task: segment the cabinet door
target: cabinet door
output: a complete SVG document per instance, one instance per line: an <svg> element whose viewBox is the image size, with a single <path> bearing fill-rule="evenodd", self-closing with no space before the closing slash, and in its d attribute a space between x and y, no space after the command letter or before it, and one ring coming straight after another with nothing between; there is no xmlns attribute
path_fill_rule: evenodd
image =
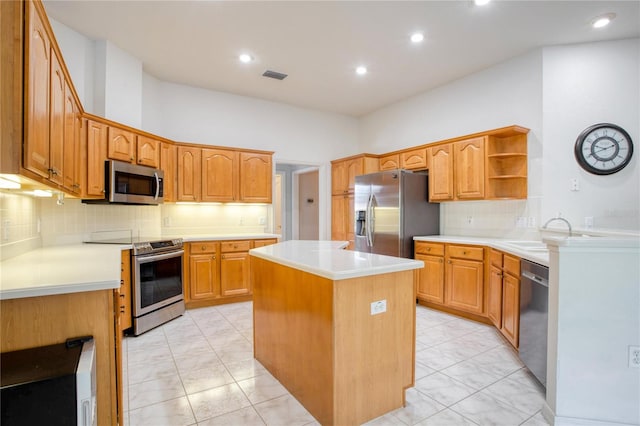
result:
<svg viewBox="0 0 640 426"><path fill-rule="evenodd" d="M439 256L433 256L416 254L415 259L424 261L424 267L418 271L418 278L417 295L421 300L443 304L444 302L444 258Z"/></svg>
<svg viewBox="0 0 640 426"><path fill-rule="evenodd" d="M109 126L108 129L108 149L107 156L111 159L132 163L135 159L134 155L136 143L136 135L129 131Z"/></svg>
<svg viewBox="0 0 640 426"><path fill-rule="evenodd" d="M221 292L222 296L234 296L250 294L249 268L250 266L249 254L246 252L241 252L237 253L226 253L221 255L220 276Z"/></svg>
<svg viewBox="0 0 640 426"><path fill-rule="evenodd" d="M105 196L104 192L105 178L105 162L107 154L107 150L106 129L104 125L100 123L92 121L87 121L87 138L86 142L87 146L87 195L101 198Z"/></svg>
<svg viewBox="0 0 640 426"><path fill-rule="evenodd" d="M177 169L177 148L175 145L168 143L161 143L160 152L160 167L164 174L163 186L164 202L172 202L176 201L176 191Z"/></svg>
<svg viewBox="0 0 640 426"><path fill-rule="evenodd" d="M220 296L220 288L218 272L219 268L217 255L191 255L189 258L189 300L213 299Z"/></svg>
<svg viewBox="0 0 640 426"><path fill-rule="evenodd" d="M501 268L491 265L490 270L487 295L488 296L487 305L487 316L499 330L502 326L502 307L503 285L502 280L503 276Z"/></svg>
<svg viewBox="0 0 640 426"><path fill-rule="evenodd" d="M137 164L151 167L158 168L160 164L160 142L154 139L141 135L137 135L136 154Z"/></svg>
<svg viewBox="0 0 640 426"><path fill-rule="evenodd" d="M355 232L354 228L355 224L355 214L354 195L355 194L351 193L345 197L346 201L345 209L346 217L346 221L345 225L346 229L346 238L349 243L349 249L353 249L355 246Z"/></svg>
<svg viewBox="0 0 640 426"><path fill-rule="evenodd" d="M355 177L363 174L364 164L364 158L357 158L355 159L349 160L346 166L347 188L348 192L353 192L355 188Z"/></svg>
<svg viewBox="0 0 640 426"><path fill-rule="evenodd" d="M45 178L49 178L49 95L51 60L50 41L46 32L44 24L35 6L30 3L27 26L28 33L25 56L25 69L28 73L26 80L26 105L27 117L25 126L23 162L25 168Z"/></svg>
<svg viewBox="0 0 640 426"><path fill-rule="evenodd" d="M400 158L400 163L401 167L405 169L416 170L427 169L427 156L425 148L408 151L401 153Z"/></svg>
<svg viewBox="0 0 640 426"><path fill-rule="evenodd" d="M341 241L347 240L347 223L348 219L347 210L347 206L348 198L343 195L334 195L332 198L332 231L331 236L332 240Z"/></svg>
<svg viewBox="0 0 640 426"><path fill-rule="evenodd" d="M451 144L447 144L429 148L428 152L429 174L429 201L440 201L453 200L454 196L453 175L453 154Z"/></svg>
<svg viewBox="0 0 640 426"><path fill-rule="evenodd" d="M520 280L506 273L503 278L503 303L502 307L503 313L503 319L501 332L514 347L518 349L519 339L519 314L520 306L519 302L520 298Z"/></svg>
<svg viewBox="0 0 640 426"><path fill-rule="evenodd" d="M257 240L253 241L253 248L256 248L263 247L277 243L277 239L264 239L260 240Z"/></svg>
<svg viewBox="0 0 640 426"><path fill-rule="evenodd" d="M269 154L264 154L240 152L240 175L239 185L240 201L247 202L271 203L272 199L272 156Z"/></svg>
<svg viewBox="0 0 640 426"><path fill-rule="evenodd" d="M379 167L380 171L396 169L400 168L400 158L398 154L393 154L395 155L390 155L379 158Z"/></svg>
<svg viewBox="0 0 640 426"><path fill-rule="evenodd" d="M456 199L480 199L484 198L484 183L485 179L484 168L485 155L484 154L484 137L481 137L458 142L454 144L455 171Z"/></svg>
<svg viewBox="0 0 640 426"><path fill-rule="evenodd" d="M120 315L120 330L122 331L132 327L132 315L131 292L131 258L129 250L123 250L121 253L121 285L119 290L119 294L117 308L118 312Z"/></svg>
<svg viewBox="0 0 640 426"><path fill-rule="evenodd" d="M202 176L201 169L201 149L187 146L178 146L178 173L177 182L178 186L177 197L177 201L199 201L201 198L201 180Z"/></svg>
<svg viewBox="0 0 640 426"><path fill-rule="evenodd" d="M238 152L234 151L202 148L202 201L217 202L228 202L237 201L238 187L238 176L239 172L238 163Z"/></svg>
<svg viewBox="0 0 640 426"><path fill-rule="evenodd" d="M332 164L332 195L340 195L348 192L347 161L340 161Z"/></svg>
<svg viewBox="0 0 640 426"><path fill-rule="evenodd" d="M65 87L64 120L63 173L63 186L72 193L81 193L80 183L81 181L80 171L81 157L81 147L80 134L82 121L80 115L80 111L73 95L71 87L66 82Z"/></svg>
<svg viewBox="0 0 640 426"><path fill-rule="evenodd" d="M49 142L49 180L58 185L62 185L64 181L64 174L63 170L64 158L64 144L66 136L64 133L65 129L65 88L66 82L59 59L54 50L51 50L51 57L50 91Z"/></svg>
<svg viewBox="0 0 640 426"><path fill-rule="evenodd" d="M483 310L483 262L455 259L448 259L446 266L446 280L445 299L447 305L467 312L480 314Z"/></svg>

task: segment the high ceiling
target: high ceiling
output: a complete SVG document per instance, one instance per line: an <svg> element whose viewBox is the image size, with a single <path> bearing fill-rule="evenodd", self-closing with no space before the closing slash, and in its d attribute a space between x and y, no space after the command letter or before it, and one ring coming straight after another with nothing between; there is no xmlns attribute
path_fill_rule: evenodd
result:
<svg viewBox="0 0 640 426"><path fill-rule="evenodd" d="M542 46L640 37L640 1L493 1L485 6L475 6L472 1L268 1L47 1L43 3L50 17L93 39L106 39L141 60L145 72L162 80L358 117ZM594 17L613 12L617 15L608 27L597 29L590 27ZM266 69L288 74L282 81L262 77ZM425 41L413 45L408 38L415 31L423 32ZM237 59L240 53L249 53L255 60L245 65ZM369 69L365 76L356 75L355 68L362 64Z"/></svg>

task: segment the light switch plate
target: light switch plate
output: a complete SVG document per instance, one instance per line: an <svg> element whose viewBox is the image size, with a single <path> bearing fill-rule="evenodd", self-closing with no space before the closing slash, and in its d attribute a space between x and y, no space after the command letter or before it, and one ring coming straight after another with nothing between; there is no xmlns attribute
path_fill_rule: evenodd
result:
<svg viewBox="0 0 640 426"><path fill-rule="evenodd" d="M386 312L387 308L387 303L386 298L382 300L376 301L371 303L371 315L375 315L380 314Z"/></svg>

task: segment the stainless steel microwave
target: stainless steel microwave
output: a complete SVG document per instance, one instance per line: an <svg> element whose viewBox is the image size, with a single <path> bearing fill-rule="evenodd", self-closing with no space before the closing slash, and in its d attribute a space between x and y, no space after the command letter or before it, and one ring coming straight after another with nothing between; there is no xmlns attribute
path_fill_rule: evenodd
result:
<svg viewBox="0 0 640 426"><path fill-rule="evenodd" d="M112 160L105 161L105 198L101 200L82 200L86 203L103 203L124 204L147 205L155 205L163 203L163 182L164 174L162 170L144 166Z"/></svg>

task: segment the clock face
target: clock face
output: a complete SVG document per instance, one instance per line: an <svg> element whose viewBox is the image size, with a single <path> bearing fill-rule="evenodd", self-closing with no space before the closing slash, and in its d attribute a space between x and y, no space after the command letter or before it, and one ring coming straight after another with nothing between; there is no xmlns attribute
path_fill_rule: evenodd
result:
<svg viewBox="0 0 640 426"><path fill-rule="evenodd" d="M613 174L619 171L629 163L633 152L633 145L630 137L625 130L616 125L605 123L591 126L583 131L578 137L576 143L574 151L577 160L581 167L591 173L601 175Z"/></svg>

